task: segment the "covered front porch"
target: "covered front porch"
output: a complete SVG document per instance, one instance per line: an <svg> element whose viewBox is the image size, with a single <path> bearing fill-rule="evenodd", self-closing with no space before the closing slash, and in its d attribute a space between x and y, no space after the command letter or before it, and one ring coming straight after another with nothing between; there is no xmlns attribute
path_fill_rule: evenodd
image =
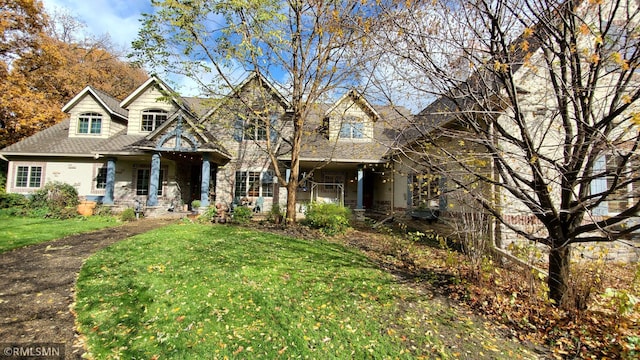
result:
<svg viewBox="0 0 640 360"><path fill-rule="evenodd" d="M130 207L135 208L143 208L148 212L173 212L193 210L192 205L195 199L199 201L199 207L206 207L215 202L216 192L216 178L218 166L224 163L225 159L217 154L209 152L154 151L150 153L118 155L105 155L105 171L98 170L98 177L104 176L103 196L96 196L95 200L103 204L117 209Z"/></svg>
<svg viewBox="0 0 640 360"><path fill-rule="evenodd" d="M334 162L327 164L311 161L300 161L300 182L298 187L296 199L298 204L298 212L304 214L307 204L312 202L335 203L342 205L351 209L357 217L362 218L368 213L390 213L392 209L393 188L392 172L389 165L385 163Z"/></svg>

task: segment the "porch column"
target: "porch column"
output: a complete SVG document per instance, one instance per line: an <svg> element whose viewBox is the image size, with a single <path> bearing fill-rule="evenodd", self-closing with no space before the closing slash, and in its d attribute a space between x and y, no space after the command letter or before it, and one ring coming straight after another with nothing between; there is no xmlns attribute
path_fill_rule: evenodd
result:
<svg viewBox="0 0 640 360"><path fill-rule="evenodd" d="M152 156L150 176L150 182L148 198L147 202L147 206L157 206L158 204L159 175L160 171L160 154L155 152Z"/></svg>
<svg viewBox="0 0 640 360"><path fill-rule="evenodd" d="M357 204L356 209L364 209L363 204L363 190L364 192L363 186L364 182L363 179L364 175L364 171L362 166L361 164L358 168L357 173Z"/></svg>
<svg viewBox="0 0 640 360"><path fill-rule="evenodd" d="M356 207L353 211L354 216L355 220L360 221L365 221L365 210L363 205L364 181L364 170L362 165L359 165L357 172L357 202Z"/></svg>
<svg viewBox="0 0 640 360"><path fill-rule="evenodd" d="M210 167L209 154L205 153L202 156L202 160L201 183L201 196L200 200L201 204L201 207L209 207L209 194L210 172Z"/></svg>
<svg viewBox="0 0 640 360"><path fill-rule="evenodd" d="M105 190L105 194L103 198L103 204L110 205L114 203L115 176L116 172L116 158L108 158L107 161L106 186Z"/></svg>

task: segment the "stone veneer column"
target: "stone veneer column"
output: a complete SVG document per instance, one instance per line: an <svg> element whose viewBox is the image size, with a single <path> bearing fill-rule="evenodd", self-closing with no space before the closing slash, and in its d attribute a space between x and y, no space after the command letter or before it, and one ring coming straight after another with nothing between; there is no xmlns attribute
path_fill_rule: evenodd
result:
<svg viewBox="0 0 640 360"><path fill-rule="evenodd" d="M158 197L160 166L160 154L155 152L152 156L151 164L150 179L149 193L148 195L147 206L158 206Z"/></svg>
<svg viewBox="0 0 640 360"><path fill-rule="evenodd" d="M209 206L209 194L210 172L210 167L209 154L202 154L202 158L201 191L201 196L200 200L201 204L201 207L205 207Z"/></svg>
<svg viewBox="0 0 640 360"><path fill-rule="evenodd" d="M108 158L107 161L106 185L105 190L105 194L103 198L103 204L109 205L113 205L114 201L115 182L116 166L116 158Z"/></svg>

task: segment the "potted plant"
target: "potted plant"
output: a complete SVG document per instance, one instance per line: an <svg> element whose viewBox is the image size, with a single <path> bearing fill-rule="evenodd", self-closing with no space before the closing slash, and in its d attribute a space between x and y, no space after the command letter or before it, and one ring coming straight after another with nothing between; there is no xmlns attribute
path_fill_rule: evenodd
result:
<svg viewBox="0 0 640 360"><path fill-rule="evenodd" d="M199 200L194 200L191 202L191 206L192 212L198 213L197 212L201 205L201 201Z"/></svg>

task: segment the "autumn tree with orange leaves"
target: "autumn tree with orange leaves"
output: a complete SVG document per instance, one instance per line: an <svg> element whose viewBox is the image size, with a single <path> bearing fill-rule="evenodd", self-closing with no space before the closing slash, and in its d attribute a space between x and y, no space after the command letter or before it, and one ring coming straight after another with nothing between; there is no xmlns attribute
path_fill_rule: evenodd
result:
<svg viewBox="0 0 640 360"><path fill-rule="evenodd" d="M0 0L0 32L1 36L0 47L0 148L7 146L61 121L65 117L60 108L87 85L91 85L108 93L117 98L121 98L125 96L146 79L146 72L119 59L120 55L107 39L81 39L73 33L82 29L82 24L69 15L51 17L46 14L40 2L33 0L22 0L18 1Z"/></svg>

